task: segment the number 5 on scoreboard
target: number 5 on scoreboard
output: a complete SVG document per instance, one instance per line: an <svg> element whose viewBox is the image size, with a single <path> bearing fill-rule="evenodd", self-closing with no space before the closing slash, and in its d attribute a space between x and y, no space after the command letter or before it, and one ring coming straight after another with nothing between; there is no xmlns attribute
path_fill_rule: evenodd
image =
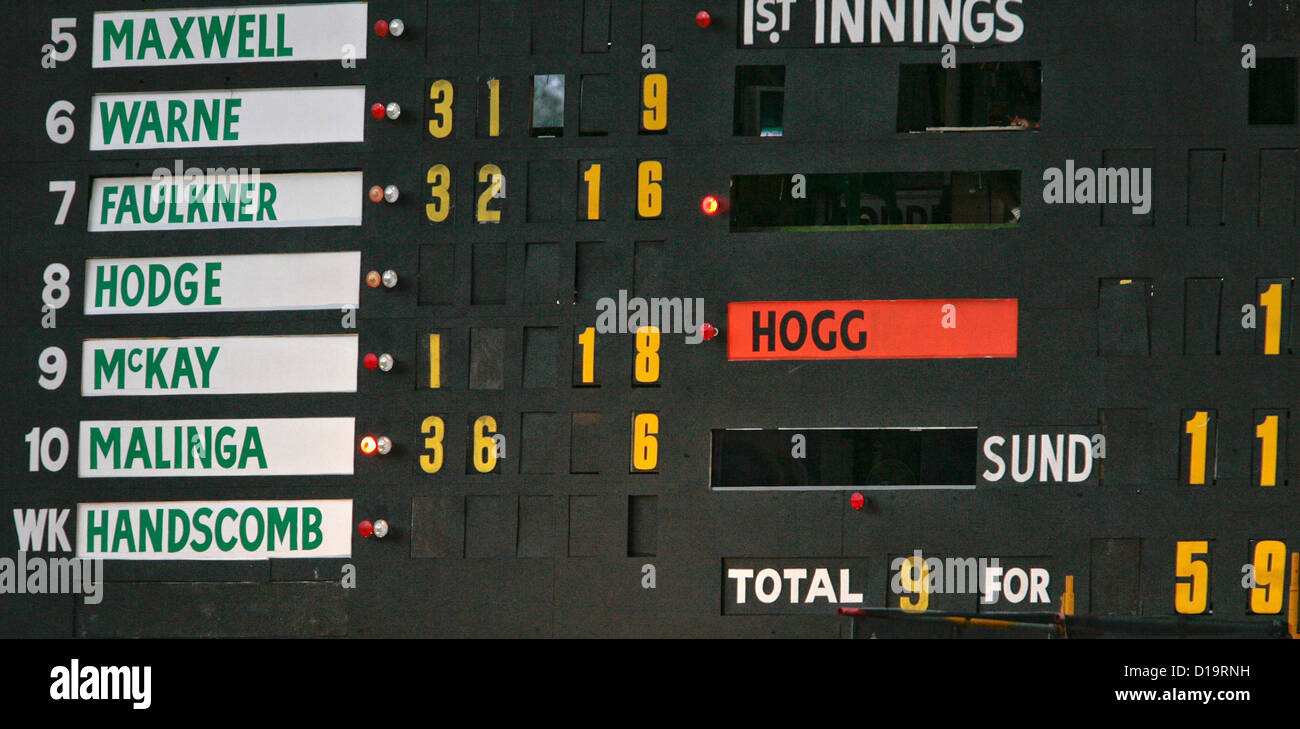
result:
<svg viewBox="0 0 1300 729"><path fill-rule="evenodd" d="M1208 556L1208 541L1181 541L1177 543L1176 562L1175 609L1178 614L1202 614L1208 610L1209 566L1206 560L1196 558Z"/></svg>

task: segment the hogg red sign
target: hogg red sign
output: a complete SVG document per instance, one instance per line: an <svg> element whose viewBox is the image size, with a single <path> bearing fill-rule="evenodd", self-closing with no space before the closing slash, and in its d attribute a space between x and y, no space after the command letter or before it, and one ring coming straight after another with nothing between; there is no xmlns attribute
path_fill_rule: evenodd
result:
<svg viewBox="0 0 1300 729"><path fill-rule="evenodd" d="M958 299L954 300L900 300L797 302L733 302L728 305L728 359L733 360L827 359L859 359L1015 357L1017 353L1018 299Z"/></svg>

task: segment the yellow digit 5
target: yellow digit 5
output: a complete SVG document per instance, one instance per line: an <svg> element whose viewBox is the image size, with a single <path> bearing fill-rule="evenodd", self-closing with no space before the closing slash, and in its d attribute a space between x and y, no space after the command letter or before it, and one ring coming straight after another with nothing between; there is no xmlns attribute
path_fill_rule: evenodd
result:
<svg viewBox="0 0 1300 729"><path fill-rule="evenodd" d="M660 338L660 331L657 327L648 326L639 328L636 338L636 348L637 352L634 364L634 377L636 383L654 383L658 381L660 368L659 358Z"/></svg>
<svg viewBox="0 0 1300 729"><path fill-rule="evenodd" d="M1265 540L1256 543L1254 552L1253 563L1255 587L1250 590L1251 611L1257 614L1277 614L1282 611L1285 581L1286 551L1284 542L1273 540Z"/></svg>
<svg viewBox="0 0 1300 729"><path fill-rule="evenodd" d="M663 171L662 162L655 160L647 160L639 163L638 170L637 206L638 216L642 218L658 218L662 213L662 187Z"/></svg>
<svg viewBox="0 0 1300 729"><path fill-rule="evenodd" d="M632 467L634 471L653 471L657 465L657 435L659 431L659 419L656 413L639 413L634 416L633 427L632 452Z"/></svg>
<svg viewBox="0 0 1300 729"><path fill-rule="evenodd" d="M484 191L479 195L476 218L479 223L491 222L496 223L501 221L501 211L488 209L488 205L491 199L500 195L505 183L504 175L499 167L494 164L486 164L478 171L478 182L483 183L490 183Z"/></svg>
<svg viewBox="0 0 1300 729"><path fill-rule="evenodd" d="M441 79L431 83L429 99L433 101L433 113L436 117L429 120L428 125L429 133L436 138L445 138L452 132L452 106L454 94L452 83L445 79Z"/></svg>
<svg viewBox="0 0 1300 729"><path fill-rule="evenodd" d="M431 196L432 202L426 204L426 216L432 222L442 222L446 220L450 211L450 202L449 189L450 175L447 166L442 164L437 164L429 168L426 178L427 183L431 185Z"/></svg>
<svg viewBox="0 0 1300 729"><path fill-rule="evenodd" d="M428 416L421 423L421 433L430 435L424 441L425 449L432 452L432 456L423 453L419 458L419 464L424 473L436 473L441 469L444 458L443 438L444 432L444 422L440 416Z"/></svg>
<svg viewBox="0 0 1300 729"><path fill-rule="evenodd" d="M919 560L919 564L915 564L916 556L906 558L900 571L901 586L904 593L911 593L919 595L915 599L905 595L900 595L899 606L903 611L911 613L921 613L927 611L929 598L928 585L928 569L923 559ZM919 570L920 579L913 578L914 570Z"/></svg>
<svg viewBox="0 0 1300 729"><path fill-rule="evenodd" d="M476 419L473 428L473 465L478 473L487 473L493 471L497 466L496 443L493 437L497 428L497 423L493 417L485 415Z"/></svg>
<svg viewBox="0 0 1300 729"><path fill-rule="evenodd" d="M1176 556L1176 579L1189 578L1189 582L1177 582L1175 588L1175 610L1180 614L1200 614L1205 612L1208 602L1208 564L1203 560L1197 560L1192 557L1208 554L1208 542L1203 540L1178 542Z"/></svg>
<svg viewBox="0 0 1300 729"><path fill-rule="evenodd" d="M662 131L666 128L667 120L667 79L665 74L647 74L643 79L643 87L642 92L643 107L641 119L642 127L645 131Z"/></svg>

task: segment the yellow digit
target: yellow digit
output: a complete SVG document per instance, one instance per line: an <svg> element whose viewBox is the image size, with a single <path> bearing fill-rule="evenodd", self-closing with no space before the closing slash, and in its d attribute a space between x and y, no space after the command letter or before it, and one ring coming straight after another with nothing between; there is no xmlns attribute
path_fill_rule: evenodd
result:
<svg viewBox="0 0 1300 729"><path fill-rule="evenodd" d="M1176 579L1189 578L1190 582L1177 582L1175 588L1175 609L1180 614L1200 614L1205 612L1208 602L1208 564L1203 560L1197 560L1192 557L1208 554L1208 541L1187 541L1177 543L1176 562Z"/></svg>
<svg viewBox="0 0 1300 729"><path fill-rule="evenodd" d="M593 162L583 174L583 178L587 185L587 205L586 220L600 220L600 203L601 165Z"/></svg>
<svg viewBox="0 0 1300 729"><path fill-rule="evenodd" d="M476 218L479 223L495 223L501 221L501 212L497 210L491 210L487 207L491 199L500 195L505 183L504 175L498 166L494 164L486 164L478 171L478 182L483 183L489 183L487 187L479 197Z"/></svg>
<svg viewBox="0 0 1300 729"><path fill-rule="evenodd" d="M440 389L440 371L441 367L440 352L440 334L429 334L429 361L430 365L429 378L429 389Z"/></svg>
<svg viewBox="0 0 1300 729"><path fill-rule="evenodd" d="M662 189L661 185L663 174L662 162L655 160L647 160L639 163L638 170L638 181L637 206L638 216L642 218L656 218L662 214Z"/></svg>
<svg viewBox="0 0 1300 729"><path fill-rule="evenodd" d="M914 599L906 595L899 595L899 606L904 612L913 613L924 613L928 608L929 595L928 586L928 569L923 559L919 560L919 564L915 564L916 556L906 558L900 572L902 592L907 593L914 593L919 596ZM913 574L919 568L920 579L914 579Z"/></svg>
<svg viewBox="0 0 1300 729"><path fill-rule="evenodd" d="M431 435L424 440L424 447L433 453L432 457L426 454L419 455L419 464L424 473L436 473L441 469L444 458L444 451L442 442L444 431L444 422L440 416L429 416L422 421L421 428L421 433Z"/></svg>
<svg viewBox="0 0 1300 729"><path fill-rule="evenodd" d="M636 383L656 383L659 378L660 365L659 361L660 331L657 327L648 326L639 328L636 338L636 355L634 365L634 375Z"/></svg>
<svg viewBox="0 0 1300 729"><path fill-rule="evenodd" d="M1205 484L1206 471L1209 413L1204 411L1198 411L1185 425L1185 432L1191 436L1191 443L1189 461L1189 484Z"/></svg>
<svg viewBox="0 0 1300 729"><path fill-rule="evenodd" d="M476 419L473 428L473 465L478 473L487 473L493 471L497 466L496 443L493 437L497 428L497 423L493 417L485 415Z"/></svg>
<svg viewBox="0 0 1300 729"><path fill-rule="evenodd" d="M665 74L647 74L643 79L643 107L641 120L643 129L647 131L662 131L666 129L667 119L667 79Z"/></svg>
<svg viewBox="0 0 1300 729"><path fill-rule="evenodd" d="M1278 283L1273 283L1259 296L1260 304L1265 310L1264 355L1276 355L1280 353L1280 344L1282 324L1282 285Z"/></svg>
<svg viewBox="0 0 1300 729"><path fill-rule="evenodd" d="M594 359L595 331L594 327L588 327L578 336L578 341L581 347L581 369L580 380L581 384L591 384L595 383L594 372Z"/></svg>
<svg viewBox="0 0 1300 729"><path fill-rule="evenodd" d="M431 196L432 202L426 204L426 216L432 222L442 222L446 220L450 211L450 201L449 189L450 175L447 166L442 164L437 164L429 168L426 177L426 182L431 185Z"/></svg>
<svg viewBox="0 0 1300 729"><path fill-rule="evenodd" d="M431 86L429 97L433 102L433 114L437 116L428 122L429 133L436 138L445 138L452 132L452 105L454 94L452 83L445 79L436 80Z"/></svg>
<svg viewBox="0 0 1300 729"><path fill-rule="evenodd" d="M1253 563L1255 587L1250 590L1250 603L1252 612L1258 614L1277 614L1281 612L1284 596L1286 559L1285 543L1274 540L1266 540L1255 543Z"/></svg>
<svg viewBox="0 0 1300 729"><path fill-rule="evenodd" d="M500 80L493 78L486 82L489 90L489 137L497 137L500 133Z"/></svg>
<svg viewBox="0 0 1300 729"><path fill-rule="evenodd" d="M641 413L635 415L633 423L632 466L634 471L653 471L657 465L657 435L659 431L659 419L656 413Z"/></svg>
<svg viewBox="0 0 1300 729"><path fill-rule="evenodd" d="M1257 424L1255 432L1257 438L1261 439L1260 480L1258 486L1275 486L1277 474L1279 415L1270 415L1265 417L1262 423Z"/></svg>

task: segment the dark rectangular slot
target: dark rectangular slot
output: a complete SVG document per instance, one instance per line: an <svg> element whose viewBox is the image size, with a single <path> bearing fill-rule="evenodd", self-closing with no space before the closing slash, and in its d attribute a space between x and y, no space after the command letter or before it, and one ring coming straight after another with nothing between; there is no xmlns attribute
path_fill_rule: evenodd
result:
<svg viewBox="0 0 1300 729"><path fill-rule="evenodd" d="M453 305L457 283L455 263L455 246L450 244L420 245L419 252L418 301L419 305Z"/></svg>
<svg viewBox="0 0 1300 729"><path fill-rule="evenodd" d="M524 285L523 299L525 304L537 303L555 305L571 297L571 287L564 283L560 262L560 247L558 243L530 243L526 245L525 256Z"/></svg>
<svg viewBox="0 0 1300 729"><path fill-rule="evenodd" d="M1110 538L1106 539L1091 539L1090 544L1089 596L1088 614L1098 616L1135 616L1141 614L1141 556L1142 540L1134 538Z"/></svg>
<svg viewBox="0 0 1300 729"><path fill-rule="evenodd" d="M1293 57L1264 57L1256 59L1256 67L1248 70L1249 88L1248 124L1253 125L1291 125L1297 122L1297 93L1300 88L1300 79L1297 74L1297 59Z"/></svg>
<svg viewBox="0 0 1300 729"><path fill-rule="evenodd" d="M897 121L897 132L988 130L1000 129L1032 130L1040 127L1042 95L1041 63L1037 61L1016 62L961 63L955 68L944 68L939 64L903 64L900 69Z"/></svg>
<svg viewBox="0 0 1300 729"><path fill-rule="evenodd" d="M736 67L733 134L739 136L783 137L785 66L740 66Z"/></svg>
<svg viewBox="0 0 1300 729"><path fill-rule="evenodd" d="M567 187L566 168L571 168L570 164L562 161L530 161L527 166L528 174L527 197L527 221L532 222L552 221L561 219L570 206L563 204Z"/></svg>
<svg viewBox="0 0 1300 729"><path fill-rule="evenodd" d="M609 52L611 27L611 0L584 0L583 6L582 43L582 49L584 53L604 53Z"/></svg>
<svg viewBox="0 0 1300 729"><path fill-rule="evenodd" d="M471 303L477 305L504 304L506 300L507 261L506 256L506 243L474 243L473 248L473 272L471 286Z"/></svg>
<svg viewBox="0 0 1300 729"><path fill-rule="evenodd" d="M590 473L599 473L600 427L600 412L572 412L571 417L570 442L570 473L577 474Z"/></svg>
<svg viewBox="0 0 1300 729"><path fill-rule="evenodd" d="M556 498L549 496L520 496L518 502L518 531L516 557L521 558L539 558L556 556L557 512Z"/></svg>
<svg viewBox="0 0 1300 729"><path fill-rule="evenodd" d="M469 389L503 389L504 330L493 328L473 328L470 334L470 366Z"/></svg>
<svg viewBox="0 0 1300 729"><path fill-rule="evenodd" d="M524 353L523 388L551 388L556 386L557 380L559 349L558 327L527 327L524 331Z"/></svg>
<svg viewBox="0 0 1300 729"><path fill-rule="evenodd" d="M1219 344L1220 315L1222 304L1223 278L1190 278L1185 280L1184 323L1184 354L1216 355L1220 353Z"/></svg>
<svg viewBox="0 0 1300 729"><path fill-rule="evenodd" d="M556 472L557 455L559 451L559 443L556 414L549 412L525 412L521 414L520 459L520 473L529 474L551 474Z"/></svg>
<svg viewBox="0 0 1300 729"><path fill-rule="evenodd" d="M1099 419L1107 447L1106 458L1100 460L1102 486L1129 485L1142 485L1150 482L1151 477L1152 443L1149 411L1144 409L1101 409Z"/></svg>
<svg viewBox="0 0 1300 729"><path fill-rule="evenodd" d="M1297 149L1292 148L1260 150L1259 183L1259 226L1264 227L1283 227L1294 226L1296 221Z"/></svg>
<svg viewBox="0 0 1300 729"><path fill-rule="evenodd" d="M506 497L490 495L471 495L466 497L465 514L466 521L465 532L465 550L467 558L495 558L512 556L515 550L515 535L516 519L512 509L507 508Z"/></svg>
<svg viewBox="0 0 1300 729"><path fill-rule="evenodd" d="M1103 279L1099 281L1098 326L1098 351L1100 356L1145 356L1150 354L1150 315L1151 279Z"/></svg>
<svg viewBox="0 0 1300 729"><path fill-rule="evenodd" d="M459 558L464 556L464 498L460 496L443 497L418 497L413 500L411 531L411 557Z"/></svg>
<svg viewBox="0 0 1300 729"><path fill-rule="evenodd" d="M596 136L608 134L611 120L610 78L609 74L589 74L581 76L580 83L579 126L579 135Z"/></svg>
<svg viewBox="0 0 1300 729"><path fill-rule="evenodd" d="M1102 226L1154 226L1154 166L1155 154L1153 149L1109 149L1102 152L1102 169L1097 172L1095 194L1102 211L1101 220Z"/></svg>
<svg viewBox="0 0 1300 729"><path fill-rule="evenodd" d="M1220 226L1224 224L1223 201L1225 150L1211 149L1209 150L1190 150L1188 162L1188 178L1187 221L1189 225Z"/></svg>
<svg viewBox="0 0 1300 729"><path fill-rule="evenodd" d="M657 555L658 533L657 496L629 496L628 506L627 556L632 557L653 557Z"/></svg>
<svg viewBox="0 0 1300 729"><path fill-rule="evenodd" d="M567 553L569 557L592 557L598 555L600 539L598 522L600 515L596 496L581 496L575 495L569 497L568 540L568 548Z"/></svg>

